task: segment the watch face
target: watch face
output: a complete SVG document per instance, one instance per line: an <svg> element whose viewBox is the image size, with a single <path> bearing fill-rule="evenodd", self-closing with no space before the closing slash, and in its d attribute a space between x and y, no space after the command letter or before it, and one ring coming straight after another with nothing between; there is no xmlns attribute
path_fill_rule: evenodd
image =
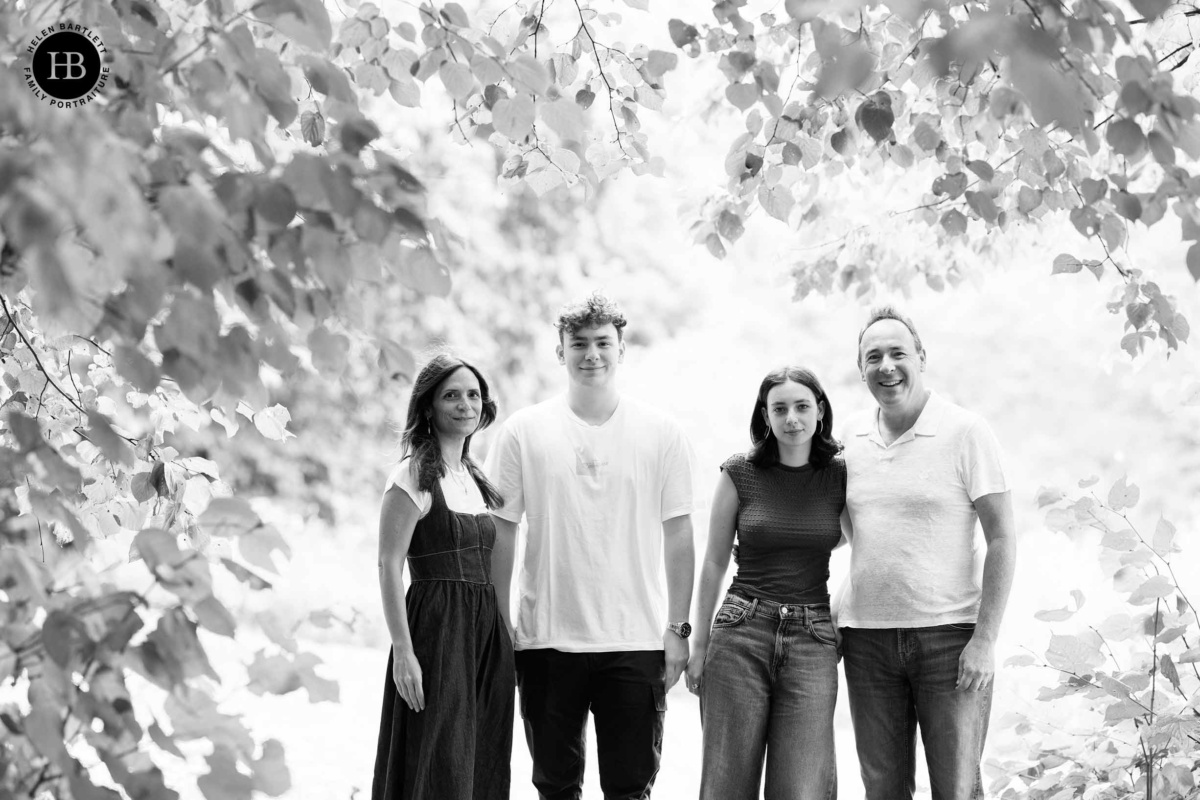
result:
<svg viewBox="0 0 1200 800"><path fill-rule="evenodd" d="M677 628L677 632L680 637L685 639L689 637L692 630L689 622L680 623Z"/></svg>

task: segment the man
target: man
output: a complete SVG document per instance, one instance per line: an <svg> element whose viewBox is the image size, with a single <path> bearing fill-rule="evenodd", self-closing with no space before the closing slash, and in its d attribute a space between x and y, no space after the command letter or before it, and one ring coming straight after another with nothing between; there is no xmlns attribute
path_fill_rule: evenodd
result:
<svg viewBox="0 0 1200 800"><path fill-rule="evenodd" d="M566 308L558 319L557 357L567 376L567 393L516 413L507 422L489 454L488 473L506 502L494 515L497 530L495 583L501 608L508 614L511 566L519 521L525 516L529 527L521 565L514 639L521 710L533 763L533 782L544 800L581 798L588 710L595 723L601 787L606 800L648 797L660 761L666 691L676 682L688 659L689 610L694 566L691 514L693 501L690 448L679 426L665 415L618 393L616 377L625 352L623 332L627 320L615 303L595 293L582 304Z"/></svg>
<svg viewBox="0 0 1200 800"><path fill-rule="evenodd" d="M991 702L995 641L1012 582L1015 559L1015 539L1011 500L995 439L983 419L939 397L923 385L926 355L913 323L891 306L873 310L859 337L859 370L878 407L851 421L846 430L848 536L852 545L850 573L838 611L852 719L867 800L912 798L915 787L915 731L920 726L934 800L965 800L982 797L980 762ZM975 522L980 522L986 547L980 581Z"/></svg>

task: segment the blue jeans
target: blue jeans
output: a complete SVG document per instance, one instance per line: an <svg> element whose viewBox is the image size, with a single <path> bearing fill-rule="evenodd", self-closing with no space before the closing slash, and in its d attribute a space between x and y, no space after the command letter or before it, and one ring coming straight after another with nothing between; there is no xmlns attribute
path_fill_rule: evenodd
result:
<svg viewBox="0 0 1200 800"><path fill-rule="evenodd" d="M966 623L923 628L897 629L842 628L842 645L849 700L866 800L894 800L913 797L915 789L915 732L919 724L930 778L933 800L978 800L983 797L980 765L992 695L992 684L979 691L957 691L959 656L973 634L974 626Z"/></svg>
<svg viewBox="0 0 1200 800"><path fill-rule="evenodd" d="M838 684L835 636L828 605L783 605L763 600L753 600L729 593L716 615L699 688L703 737L703 757L700 800L757 800L766 755L766 800L827 800L836 797L836 766L833 733L833 720Z"/></svg>

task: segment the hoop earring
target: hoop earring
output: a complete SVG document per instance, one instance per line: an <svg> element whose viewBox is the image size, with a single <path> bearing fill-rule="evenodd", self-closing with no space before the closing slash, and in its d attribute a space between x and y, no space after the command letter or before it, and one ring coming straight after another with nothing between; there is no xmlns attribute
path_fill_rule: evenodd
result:
<svg viewBox="0 0 1200 800"><path fill-rule="evenodd" d="M821 434L823 427L823 419L819 419L816 429L816 434L819 435Z"/></svg>

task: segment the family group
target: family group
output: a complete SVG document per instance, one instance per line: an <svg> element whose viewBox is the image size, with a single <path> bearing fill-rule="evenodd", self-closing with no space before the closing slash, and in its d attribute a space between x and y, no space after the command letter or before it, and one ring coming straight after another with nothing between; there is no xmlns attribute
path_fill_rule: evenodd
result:
<svg viewBox="0 0 1200 800"><path fill-rule="evenodd" d="M925 387L926 349L912 321L892 306L873 309L858 337L858 370L875 403L834 435L834 406L814 373L796 365L773 370L761 382L749 421L750 448L720 464L696 598L693 535L695 458L684 430L670 415L618 392L616 377L625 355L625 315L613 301L598 293L560 313L556 355L566 374L566 393L510 415L480 465L470 454L471 437L496 420L497 406L482 372L462 360L440 354L423 368L414 384L402 438L405 454L386 482L380 524L379 573L391 645L373 784L372 800L507 800L517 697L537 791L544 800L581 799L588 717L593 718L601 789L606 800L649 798L661 757L667 692L680 678L699 696L703 734L700 797L709 800L826 800L837 796L834 711L842 662L866 800L911 799L915 790L916 734L919 727L934 800L982 798L980 763L991 703L995 642L1014 573L1016 532L999 446L985 421ZM849 577L833 599L828 588L830 554L844 542L850 544ZM737 572L720 598L731 556Z"/></svg>

